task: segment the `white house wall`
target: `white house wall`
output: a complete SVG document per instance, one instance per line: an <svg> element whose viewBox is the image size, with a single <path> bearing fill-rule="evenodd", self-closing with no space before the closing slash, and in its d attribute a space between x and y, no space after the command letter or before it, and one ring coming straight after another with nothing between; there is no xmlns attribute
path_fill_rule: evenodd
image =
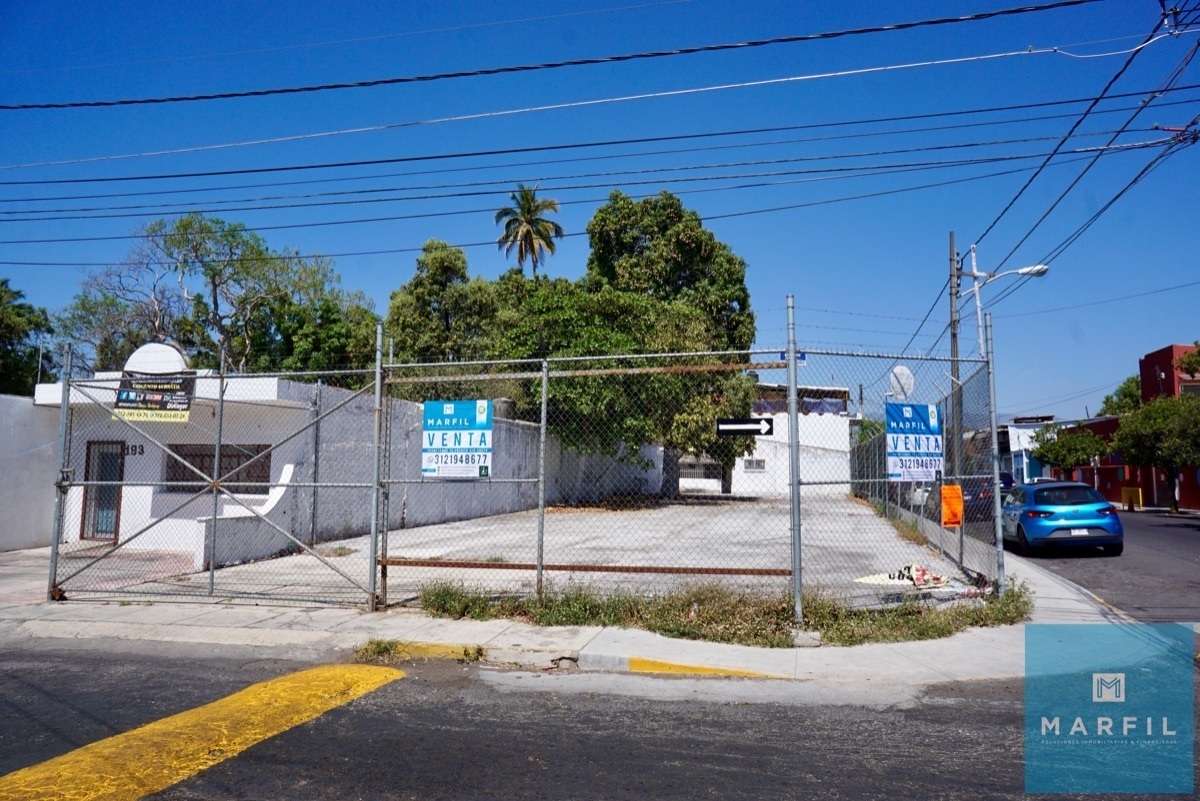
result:
<svg viewBox="0 0 1200 801"><path fill-rule="evenodd" d="M0 473L0 509L4 509L3 522L0 526L0 551L49 546L53 537L54 483L58 474L59 458L57 446L59 415L56 408L35 407L30 398L5 395L0 395Z"/></svg>

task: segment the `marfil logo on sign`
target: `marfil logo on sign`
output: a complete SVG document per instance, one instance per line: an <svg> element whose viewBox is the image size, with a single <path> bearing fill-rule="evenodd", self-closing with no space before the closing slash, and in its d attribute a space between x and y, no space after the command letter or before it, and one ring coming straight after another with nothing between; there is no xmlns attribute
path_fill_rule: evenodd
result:
<svg viewBox="0 0 1200 801"><path fill-rule="evenodd" d="M1106 702L1122 702L1126 701L1125 692L1125 673L1093 673L1092 680L1092 700L1097 703Z"/></svg>
<svg viewBox="0 0 1200 801"><path fill-rule="evenodd" d="M1125 702L1126 698L1125 673L1092 673L1092 701L1096 703ZM1114 736L1114 717L1096 717L1094 727L1090 728L1082 717L1076 717L1067 732L1067 736ZM1172 729L1168 716L1163 716L1157 732L1154 719L1148 715L1144 720L1144 735L1149 736L1174 736L1178 732ZM1120 736L1139 735L1143 733L1143 717L1126 716L1119 719ZM1062 722L1059 716L1051 718L1041 717L1041 736L1062 735Z"/></svg>

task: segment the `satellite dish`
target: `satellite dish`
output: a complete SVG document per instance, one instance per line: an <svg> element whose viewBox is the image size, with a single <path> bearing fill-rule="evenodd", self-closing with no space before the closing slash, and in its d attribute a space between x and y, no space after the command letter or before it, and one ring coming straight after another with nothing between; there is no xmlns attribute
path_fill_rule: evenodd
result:
<svg viewBox="0 0 1200 801"><path fill-rule="evenodd" d="M912 394L915 383L914 376L910 369L902 365L898 365L891 370L889 377L890 388L895 398L899 401L907 400Z"/></svg>
<svg viewBox="0 0 1200 801"><path fill-rule="evenodd" d="M141 346L131 354L123 369L127 372L150 374L173 374L182 372L188 369L187 361L184 355L177 349L169 345L160 343L152 343Z"/></svg>

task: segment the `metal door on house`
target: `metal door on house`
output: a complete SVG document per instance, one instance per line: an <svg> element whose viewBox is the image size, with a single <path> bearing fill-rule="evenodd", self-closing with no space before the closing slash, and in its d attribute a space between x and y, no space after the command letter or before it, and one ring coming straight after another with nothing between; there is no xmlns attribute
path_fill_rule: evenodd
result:
<svg viewBox="0 0 1200 801"><path fill-rule="evenodd" d="M87 442L85 473L85 482L114 482L95 485L85 485L84 513L80 535L83 540L105 540L116 542L119 530L121 491L120 482L124 481L124 459L126 442L117 441Z"/></svg>

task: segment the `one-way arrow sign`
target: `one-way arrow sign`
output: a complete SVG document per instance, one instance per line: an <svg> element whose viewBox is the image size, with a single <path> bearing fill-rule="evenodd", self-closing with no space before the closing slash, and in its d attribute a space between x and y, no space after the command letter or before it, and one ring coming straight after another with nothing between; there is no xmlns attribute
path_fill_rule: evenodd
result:
<svg viewBox="0 0 1200 801"><path fill-rule="evenodd" d="M721 436L770 436L773 432L773 418L749 418L747 419L717 419L717 434Z"/></svg>

